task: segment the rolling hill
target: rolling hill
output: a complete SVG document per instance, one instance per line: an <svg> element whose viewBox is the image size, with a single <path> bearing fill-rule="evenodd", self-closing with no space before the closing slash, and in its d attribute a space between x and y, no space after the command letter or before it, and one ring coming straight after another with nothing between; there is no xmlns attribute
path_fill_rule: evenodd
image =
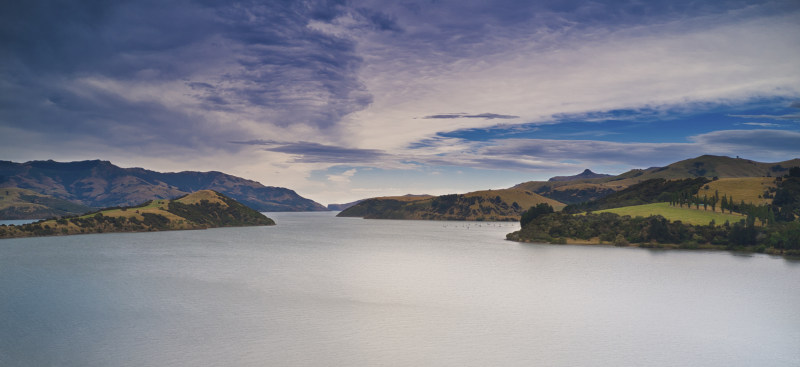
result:
<svg viewBox="0 0 800 367"><path fill-rule="evenodd" d="M528 191L516 189L504 189L502 190L492 190L478 191L465 194L453 194L434 197L424 196L411 196L385 197L368 199L343 211L336 216L343 217L362 217L366 219L410 219L443 220L514 221L519 220L521 213L539 203L545 202L558 209L563 208L564 204Z"/></svg>
<svg viewBox="0 0 800 367"><path fill-rule="evenodd" d="M134 207L111 208L80 216L47 220L16 226L0 226L0 238L64 235L98 233L158 231L171 230L202 229L220 227L274 225L274 221L260 213L226 196L211 190L203 190L172 200L153 200Z"/></svg>
<svg viewBox="0 0 800 367"><path fill-rule="evenodd" d="M29 190L16 188L2 188L0 191L0 218L7 219L16 219L47 218L59 216L81 214L93 210L93 208L68 201L37 193Z"/></svg>
<svg viewBox="0 0 800 367"><path fill-rule="evenodd" d="M173 198L200 190L213 190L224 194L258 211L323 211L328 209L318 203L302 197L292 190L286 188L265 186L255 181L249 180L215 171L209 172L188 171L171 173L164 173L138 168L121 168L107 161L99 160L61 163L50 160L19 163L0 161L0 188L20 188L85 206L98 208L102 207L132 205L148 200Z"/></svg>
<svg viewBox="0 0 800 367"><path fill-rule="evenodd" d="M653 179L660 179L671 180L702 177L710 178L721 178L774 177L785 175L791 167L800 166L800 159L771 163L765 163L739 158L733 158L724 156L704 155L695 158L683 160L663 167L653 167L645 169L634 169L616 176L589 178L577 176L567 176L568 180L556 177L560 180L546 181L532 181L521 183L513 187L534 192L553 199L569 204L575 204L586 201L595 200L627 188L637 183Z"/></svg>

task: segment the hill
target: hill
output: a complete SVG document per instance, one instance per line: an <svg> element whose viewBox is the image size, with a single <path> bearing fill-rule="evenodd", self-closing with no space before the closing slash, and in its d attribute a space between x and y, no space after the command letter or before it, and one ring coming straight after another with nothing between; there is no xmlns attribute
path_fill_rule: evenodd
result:
<svg viewBox="0 0 800 367"><path fill-rule="evenodd" d="M733 158L724 156L704 155L695 158L679 161L664 167L653 167L645 169L634 169L619 175L596 178L590 178L574 176L566 176L574 178L565 181L556 176L549 181L532 181L521 183L513 187L534 192L546 197L569 204L575 204L599 199L638 183L653 179L660 179L671 180L702 177L713 178L777 177L785 175L791 167L800 166L800 159L771 163L765 163L739 158Z"/></svg>
<svg viewBox="0 0 800 367"><path fill-rule="evenodd" d="M402 196L386 197L381 197L381 199L392 199L402 201L414 201L427 198L432 198L432 195L423 194L419 195L415 194L407 194ZM353 202L342 204L328 204L327 207L330 210L338 211L342 211L362 202L369 199L361 199Z"/></svg>
<svg viewBox="0 0 800 367"><path fill-rule="evenodd" d="M767 177L743 177L741 178L723 178L710 182L699 189L697 193L699 197L707 196L712 198L717 192L720 196L724 195L729 198L733 198L737 203L741 201L748 204L761 205L772 203L772 197L776 189L776 182L775 178Z"/></svg>
<svg viewBox="0 0 800 367"><path fill-rule="evenodd" d="M711 207L706 209L708 210L685 207L672 206L667 203L653 203L648 204L600 210L594 213L614 213L622 216L641 217L647 217L659 215L670 221L680 221L684 223L695 225L707 225L713 220L715 224L721 225L726 222L735 223L745 219L744 215L737 213L734 214L722 213L718 211L711 211Z"/></svg>
<svg viewBox="0 0 800 367"><path fill-rule="evenodd" d="M47 195L39 194L29 190L16 188L5 188L0 190L0 218L7 219L16 219L47 218L68 215L73 215L85 213L95 209L90 207L55 198Z"/></svg>
<svg viewBox="0 0 800 367"><path fill-rule="evenodd" d="M327 208L332 211L341 211L353 206L367 199L361 199L363 200L359 200L347 203L339 204L329 204L328 203Z"/></svg>
<svg viewBox="0 0 800 367"><path fill-rule="evenodd" d="M147 200L175 198L199 190L213 190L224 194L258 211L320 211L328 209L313 201L302 197L290 189L264 186L258 182L214 171L210 172L199 172L189 171L170 173L164 173L138 168L121 168L107 161L98 160L62 163L50 160L19 163L0 161L0 188L21 188L78 204L96 208L103 207L133 205Z"/></svg>
<svg viewBox="0 0 800 367"><path fill-rule="evenodd" d="M702 186L710 182L710 180L704 177L691 178L672 180L668 180L661 178L650 179L643 182L632 185L622 190L596 200L568 206L565 210L571 213L582 211L589 211L606 209L662 202L669 202L673 195L685 194L689 196L694 196Z"/></svg>
<svg viewBox="0 0 800 367"><path fill-rule="evenodd" d="M260 213L226 196L211 190L203 190L172 200L153 200L134 207L110 208L81 216L48 220L17 226L0 226L0 238L101 233L201 229L220 227L243 226L274 225L274 221Z"/></svg>
<svg viewBox="0 0 800 367"><path fill-rule="evenodd" d="M570 176L556 176L549 179L548 182L565 181L573 181L587 179L602 178L606 177L610 177L613 175L605 174L600 174L592 172L590 169L586 169L581 173L576 175Z"/></svg>
<svg viewBox="0 0 800 367"><path fill-rule="evenodd" d="M407 196L374 198L366 200L341 212L336 216L343 217L362 217L366 219L411 219L444 220L512 221L519 220L521 213L539 203L547 203L557 208L563 208L564 204L528 191L515 189L504 189L502 190L492 190L478 191L465 194L453 194L434 197L424 196Z"/></svg>

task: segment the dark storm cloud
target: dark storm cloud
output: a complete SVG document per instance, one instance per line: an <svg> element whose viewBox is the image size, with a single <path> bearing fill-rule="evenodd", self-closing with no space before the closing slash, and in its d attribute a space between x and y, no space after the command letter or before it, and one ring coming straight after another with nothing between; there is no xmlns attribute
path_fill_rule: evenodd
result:
<svg viewBox="0 0 800 367"><path fill-rule="evenodd" d="M472 114L456 113L451 114L441 114L431 115L423 117L425 119L446 119L469 118L494 119L512 119L519 118L519 116L510 115L506 115L491 113Z"/></svg>
<svg viewBox="0 0 800 367"><path fill-rule="evenodd" d="M296 155L295 162L310 163L360 163L373 162L387 156L386 153L380 150L347 148L310 142L281 142L269 140L251 140L249 141L232 141L231 143L238 144L264 146L264 150L289 154Z"/></svg>
<svg viewBox="0 0 800 367"><path fill-rule="evenodd" d="M0 107L0 124L40 132L87 134L116 145L133 145L166 143L188 146L210 144L225 148L232 147L217 138L229 139L246 134L238 125L174 106L156 97L145 103L146 97L125 98L130 90L151 83L157 92L168 92L159 86L166 84L183 85L202 110L243 113L254 108L265 124L281 126L300 123L323 129L333 126L344 116L371 104L372 98L356 75L362 63L351 40L324 34L307 27L309 20L328 21L346 12L341 1L247 1L234 3L210 1L31 1L4 1L0 5ZM374 12L367 15L382 28L392 27L391 18ZM120 130L138 132L129 135L117 134Z"/></svg>

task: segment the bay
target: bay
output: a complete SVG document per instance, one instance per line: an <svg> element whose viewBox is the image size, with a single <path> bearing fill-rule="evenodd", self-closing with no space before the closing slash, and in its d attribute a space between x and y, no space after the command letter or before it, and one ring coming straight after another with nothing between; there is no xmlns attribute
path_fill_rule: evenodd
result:
<svg viewBox="0 0 800 367"><path fill-rule="evenodd" d="M402 221L341 218L325 213L267 213L279 224L271 227L224 228L207 230L15 239L0 241L0 365L17 366L375 366L621 366L800 366L800 262L762 255L741 255L724 252L672 251L606 247L521 244L503 240L518 224L507 223Z"/></svg>

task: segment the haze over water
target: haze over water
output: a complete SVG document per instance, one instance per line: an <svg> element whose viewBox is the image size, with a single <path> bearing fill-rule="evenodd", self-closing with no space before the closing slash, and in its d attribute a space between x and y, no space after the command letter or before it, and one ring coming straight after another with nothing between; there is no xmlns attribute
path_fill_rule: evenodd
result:
<svg viewBox="0 0 800 367"><path fill-rule="evenodd" d="M220 366L343 366L366 365L409 366L587 366L795 366L800 364L800 287L800 263L763 255L739 255L723 252L665 251L625 248L520 244L503 240L505 234L517 229L517 224L505 223L399 221L334 218L332 213L269 213L278 226L130 234L115 234L0 240L0 365L19 366Z"/></svg>

